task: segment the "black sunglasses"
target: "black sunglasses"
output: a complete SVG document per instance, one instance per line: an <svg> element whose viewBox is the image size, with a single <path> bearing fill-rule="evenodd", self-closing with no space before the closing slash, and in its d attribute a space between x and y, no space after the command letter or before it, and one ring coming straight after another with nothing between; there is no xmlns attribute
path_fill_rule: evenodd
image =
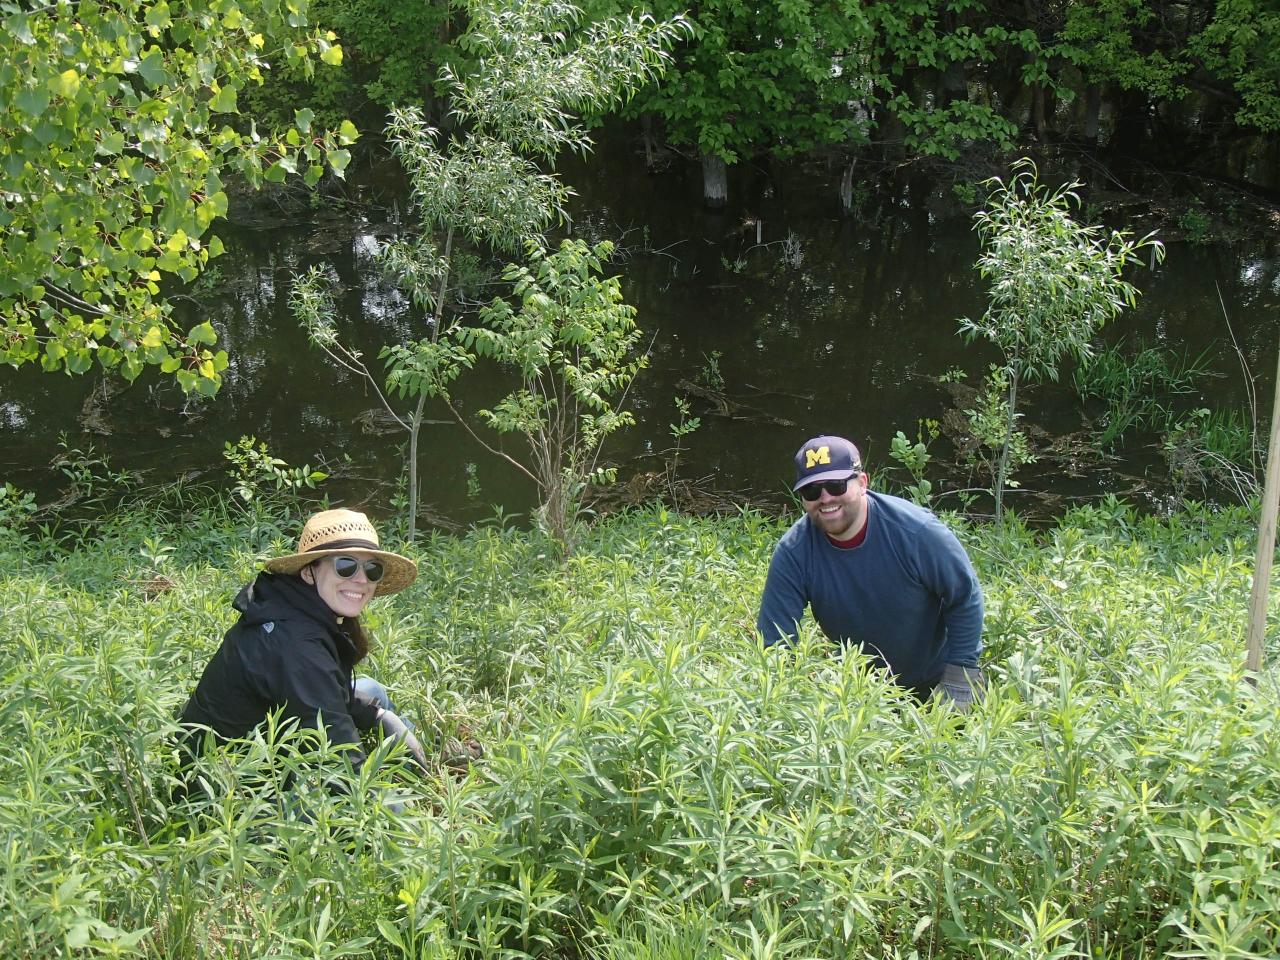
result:
<svg viewBox="0 0 1280 960"><path fill-rule="evenodd" d="M830 496L836 497L845 494L848 487L849 479L833 480L824 481L807 484L801 487L799 492L804 500L809 502L818 501L824 488Z"/></svg>
<svg viewBox="0 0 1280 960"><path fill-rule="evenodd" d="M362 561L357 558L349 556L332 556L334 572L340 579L350 579L355 576L362 565L367 580L372 583L377 583L382 579L385 570L381 561L374 559L370 559Z"/></svg>

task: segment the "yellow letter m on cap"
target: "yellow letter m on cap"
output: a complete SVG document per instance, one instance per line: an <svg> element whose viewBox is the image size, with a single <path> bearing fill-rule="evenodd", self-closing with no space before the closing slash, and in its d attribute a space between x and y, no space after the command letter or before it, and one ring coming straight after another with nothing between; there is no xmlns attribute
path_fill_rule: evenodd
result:
<svg viewBox="0 0 1280 960"><path fill-rule="evenodd" d="M805 450L806 462L806 470L820 464L831 464L829 447L824 445L814 450Z"/></svg>

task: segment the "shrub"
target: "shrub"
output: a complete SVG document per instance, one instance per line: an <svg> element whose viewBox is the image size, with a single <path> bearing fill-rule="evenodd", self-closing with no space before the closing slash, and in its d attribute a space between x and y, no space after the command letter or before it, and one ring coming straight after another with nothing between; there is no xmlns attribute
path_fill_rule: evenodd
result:
<svg viewBox="0 0 1280 960"><path fill-rule="evenodd" d="M388 683L425 738L465 729L485 741L490 756L462 779L410 780L393 758L368 764L352 799L304 783L282 801L273 785L290 762L272 730L202 761L211 796L171 804L173 717L233 614L227 601L257 565L256 549L228 549L247 529L237 510L188 502L128 508L81 538L0 541L0 653L0 833L4 841L0 950L5 956L314 957L1073 956L1273 956L1280 947L1280 833L1272 799L1280 787L1280 710L1270 676L1257 689L1242 684L1240 646L1252 551L1248 512L1190 509L1161 522L1112 499L1074 512L1048 530L959 526L987 591L989 698L967 718L906 699L854 655L840 659L811 634L794 653L758 650L750 629L770 550L783 527L760 514L697 520L656 507L612 518L584 532L575 555L562 563L546 539L497 525L419 544L420 582L370 613L376 653L365 669ZM133 578L143 544L164 540L169 589L141 591ZM406 814L386 814L376 798L388 790L411 795Z"/></svg>

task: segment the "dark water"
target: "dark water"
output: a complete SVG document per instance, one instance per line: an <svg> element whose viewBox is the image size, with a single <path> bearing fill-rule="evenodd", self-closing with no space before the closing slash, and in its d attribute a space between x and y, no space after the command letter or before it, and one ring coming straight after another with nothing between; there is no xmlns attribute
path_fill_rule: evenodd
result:
<svg viewBox="0 0 1280 960"><path fill-rule="evenodd" d="M607 452L636 496L658 492L644 474L663 470L675 395L688 395L703 427L685 442L678 473L696 492L778 502L790 473L790 454L809 435L833 431L855 439L874 472L890 467L889 440L898 429L913 435L921 418L943 419L955 397L936 377L956 367L978 380L995 354L956 335L958 317L982 312L985 294L973 266L978 244L948 185L922 178L864 184L858 215L842 219L835 204L834 172L811 165L737 171L726 211L703 210L699 172L689 163L647 175L630 140L609 139L592 159L562 170L579 193L571 231L582 237L619 241L618 270L642 328L653 337L652 360L631 395L638 426L612 440ZM110 384L104 401L103 379L0 370L0 476L54 501L66 485L53 463L65 443L158 482L186 474L224 478L223 443L252 433L291 464L326 464L330 496L385 514L400 470L402 433L370 431L362 416L380 405L362 382L328 364L289 318L287 298L291 275L315 263L332 265L342 280L343 336L362 349L373 370L379 345L425 332L402 295L376 277L373 252L391 227L359 217L354 207L324 209L306 222L259 227L245 221L221 231L229 251L217 264L222 282L200 286L179 304L184 317L213 320L232 359L221 393L212 402L185 398L167 380L150 371L132 385ZM1246 390L1232 330L1258 383L1264 417L1269 409L1277 347L1280 264L1274 238L1214 247L1170 241L1165 264L1133 273L1142 301L1105 335L1162 344L1177 352L1208 353L1214 375L1180 405L1246 408ZM475 520L500 502L508 511L527 511L533 493L511 468L492 459L454 423L423 428L423 499L429 512L457 521ZM1158 497L1166 470L1151 437L1133 437L1112 457L1074 450L1029 468L1016 506L1040 502L1041 493L1073 498L1114 492ZM1045 432L1039 443L1083 430L1082 407L1067 388L1048 386L1028 393L1027 424ZM934 443L935 480L943 490L984 483L955 461L946 436ZM503 377L490 369L460 387L460 404L473 409L498 398ZM371 177L355 191L363 201L389 201L396 185ZM394 217L386 203L370 219Z"/></svg>

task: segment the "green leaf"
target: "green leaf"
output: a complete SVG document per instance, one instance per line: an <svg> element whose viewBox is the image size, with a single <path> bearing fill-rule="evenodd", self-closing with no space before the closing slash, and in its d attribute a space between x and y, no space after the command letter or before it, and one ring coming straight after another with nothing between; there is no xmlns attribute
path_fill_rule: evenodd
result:
<svg viewBox="0 0 1280 960"><path fill-rule="evenodd" d="M169 5L163 0L147 5L145 19L147 25L158 30L169 27L172 23Z"/></svg>
<svg viewBox="0 0 1280 960"><path fill-rule="evenodd" d="M328 152L327 157L330 166L334 173L340 177L343 176L351 158L350 152L344 149L336 149Z"/></svg>
<svg viewBox="0 0 1280 960"><path fill-rule="evenodd" d="M31 45L35 43L35 37L31 29L29 16L24 13L16 12L5 18L4 25L5 31L24 45Z"/></svg>
<svg viewBox="0 0 1280 960"><path fill-rule="evenodd" d="M79 89L81 80L80 74L74 69L68 69L50 78L48 84L51 92L56 95L68 98L73 98Z"/></svg>
<svg viewBox="0 0 1280 960"><path fill-rule="evenodd" d="M321 54L321 60L326 64L332 66L337 66L341 65L343 58L343 54L341 46L334 44L324 49Z"/></svg>
<svg viewBox="0 0 1280 960"><path fill-rule="evenodd" d="M116 131L111 131L102 137L96 146L95 151L98 155L107 156L118 154L124 149L125 143L125 139L123 133Z"/></svg>
<svg viewBox="0 0 1280 960"><path fill-rule="evenodd" d="M209 322L206 321L190 329L187 334L187 340L193 343L211 346L215 345L217 341L217 333Z"/></svg>
<svg viewBox="0 0 1280 960"><path fill-rule="evenodd" d="M210 102L210 109L216 113L238 113L237 96L237 89L233 86L227 85L219 88Z"/></svg>
<svg viewBox="0 0 1280 960"><path fill-rule="evenodd" d="M48 106L50 98L47 90L38 88L23 88L14 98L14 105L22 112L32 118L39 118Z"/></svg>
<svg viewBox="0 0 1280 960"><path fill-rule="evenodd" d="M139 63L137 70L149 87L156 89L167 85L170 81L170 76L165 64L164 52L152 47Z"/></svg>
<svg viewBox="0 0 1280 960"><path fill-rule="evenodd" d="M47 146L52 143L58 138L59 130L58 124L47 119L43 119L33 127L32 135L37 142L43 146Z"/></svg>
<svg viewBox="0 0 1280 960"><path fill-rule="evenodd" d="M307 108L303 108L295 111L295 124L297 128L301 133L306 134L310 132L312 122L314 118L314 111Z"/></svg>

